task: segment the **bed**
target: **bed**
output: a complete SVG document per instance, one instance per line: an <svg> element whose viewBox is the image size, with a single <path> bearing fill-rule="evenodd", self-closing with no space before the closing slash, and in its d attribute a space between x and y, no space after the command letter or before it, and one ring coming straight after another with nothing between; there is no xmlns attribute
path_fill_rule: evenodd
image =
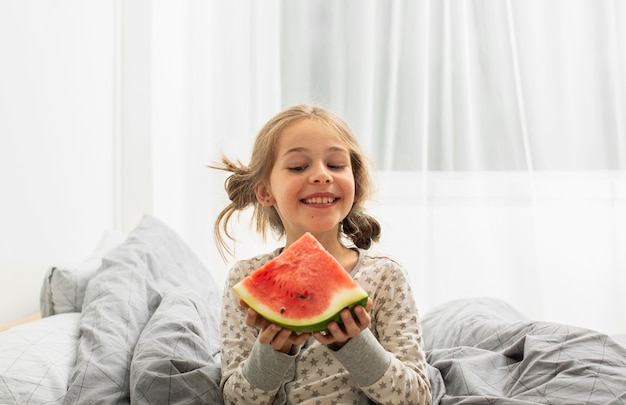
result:
<svg viewBox="0 0 626 405"><path fill-rule="evenodd" d="M41 319L0 332L0 404L116 403L151 404L175 403L222 404L219 385L221 375L218 331L221 288L193 252L173 230L157 218L146 216L131 233L80 265L66 267L52 266L43 280L41 299ZM466 298L441 305L421 315L434 404L626 404L626 339L575 326L529 320L505 302L490 298Z"/></svg>

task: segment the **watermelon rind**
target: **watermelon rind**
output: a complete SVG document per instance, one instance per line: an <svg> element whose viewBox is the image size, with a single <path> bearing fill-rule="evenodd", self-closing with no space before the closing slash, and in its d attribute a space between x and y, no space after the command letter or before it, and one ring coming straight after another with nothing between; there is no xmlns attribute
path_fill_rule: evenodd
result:
<svg viewBox="0 0 626 405"><path fill-rule="evenodd" d="M324 331L328 330L328 324L333 321L339 324L343 323L340 316L341 310L327 319L315 324L309 325L300 325L284 324L276 323L280 326L286 329L289 329L299 333L310 333ZM368 298L367 296L359 301L349 306L347 306L351 311L353 317L356 318L356 316L353 311L353 309L356 305L360 305L366 308L368 302Z"/></svg>
<svg viewBox="0 0 626 405"><path fill-rule="evenodd" d="M267 308L261 303L257 301L240 285L236 285L234 289L243 301L260 315L270 322L298 333L310 333L324 331L328 330L328 324L332 322L342 323L340 314L343 309L347 308L351 310L353 317L355 317L353 309L356 305L360 305L366 308L368 303L368 296L366 292L360 288L350 291L351 297L347 301L344 299L342 304L330 306L331 310L324 314L314 319L308 319L299 321L289 320L283 317L278 317L274 311Z"/></svg>

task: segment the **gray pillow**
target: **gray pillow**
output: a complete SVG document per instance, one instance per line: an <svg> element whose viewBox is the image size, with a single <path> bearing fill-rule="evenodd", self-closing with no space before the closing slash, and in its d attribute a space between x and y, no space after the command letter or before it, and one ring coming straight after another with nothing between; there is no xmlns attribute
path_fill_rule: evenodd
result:
<svg viewBox="0 0 626 405"><path fill-rule="evenodd" d="M100 268L89 281L85 293L79 330L80 336L77 353L77 363L70 379L65 403L130 403L131 391L131 366L137 343L145 328L144 341L159 341L158 320L164 313L151 320L157 309L166 312L170 309L179 315L178 322L203 330L202 336L213 336L204 343L208 354L215 354L219 349L217 331L221 292L204 265L179 235L160 220L150 216L145 216L124 242L104 256ZM185 291L200 308L195 315L190 311L181 312L162 299L171 293ZM202 364L213 360L213 356L200 358ZM138 360L145 359L144 352L140 349ZM144 363L139 364L144 371L151 368ZM197 318L205 319L206 325L196 322ZM160 331L172 331L168 326ZM142 381L140 376L132 381Z"/></svg>
<svg viewBox="0 0 626 405"><path fill-rule="evenodd" d="M81 262L62 265L54 265L48 268L43 281L40 294L40 311L42 317L58 314L81 312L86 287L88 282L93 276L101 265L103 255L123 242L126 236L121 232L113 230L107 230L103 234L98 245L88 258Z"/></svg>

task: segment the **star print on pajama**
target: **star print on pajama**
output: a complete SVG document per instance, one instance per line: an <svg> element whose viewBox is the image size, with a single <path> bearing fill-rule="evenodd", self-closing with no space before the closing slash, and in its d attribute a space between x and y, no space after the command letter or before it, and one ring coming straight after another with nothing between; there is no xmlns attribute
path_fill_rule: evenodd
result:
<svg viewBox="0 0 626 405"><path fill-rule="evenodd" d="M417 309L406 272L398 263L386 256L359 249L359 261L350 274L368 293L373 302L370 314L372 321L370 327L352 339L340 350L334 351L311 338L293 354L289 355L275 351L268 345L261 345L257 340L259 331L245 324L245 309L239 305L239 299L232 289L232 286L279 253L280 248L272 253L237 262L230 271L224 291L221 325L222 365L222 387L226 404L359 404L368 398L376 404L429 404L431 399L430 384L427 376L425 356Z"/></svg>

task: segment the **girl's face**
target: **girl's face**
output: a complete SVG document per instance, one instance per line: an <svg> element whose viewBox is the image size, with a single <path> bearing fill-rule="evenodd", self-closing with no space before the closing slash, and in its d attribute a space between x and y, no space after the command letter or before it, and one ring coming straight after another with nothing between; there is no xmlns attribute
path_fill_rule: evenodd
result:
<svg viewBox="0 0 626 405"><path fill-rule="evenodd" d="M354 202L355 185L349 152L337 133L324 123L314 120L305 119L291 124L280 134L276 148L276 160L270 174L269 182L257 187L257 197L262 204L273 205L282 220L289 243L308 231L320 238L326 233L332 232L332 236L336 238L340 221L347 216Z"/></svg>

